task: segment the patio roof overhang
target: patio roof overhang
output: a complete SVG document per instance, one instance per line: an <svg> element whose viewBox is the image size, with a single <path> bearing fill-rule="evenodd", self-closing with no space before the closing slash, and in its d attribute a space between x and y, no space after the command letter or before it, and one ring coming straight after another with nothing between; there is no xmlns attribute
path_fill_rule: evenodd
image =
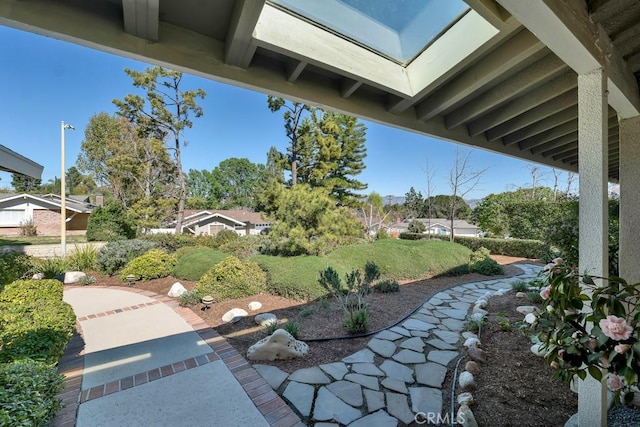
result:
<svg viewBox="0 0 640 427"><path fill-rule="evenodd" d="M640 113L640 98L637 81L640 69L640 4L633 0L465 0L470 9L452 22L409 61L400 63L374 49L285 8L282 0L220 0L205 2L193 0L29 0L0 0L0 23L136 59L167 66L207 78L338 110L369 120L567 170L578 171L578 125L577 74L596 67L607 68L609 78L608 175L613 182L619 179L619 138L618 117L631 117ZM388 31L382 24L368 19L367 32ZM322 4L344 7L345 0L327 0ZM302 5L310 0L296 0Z"/></svg>
<svg viewBox="0 0 640 427"><path fill-rule="evenodd" d="M40 180L43 169L43 166L17 153L2 145L0 145L0 171L20 174L32 177Z"/></svg>

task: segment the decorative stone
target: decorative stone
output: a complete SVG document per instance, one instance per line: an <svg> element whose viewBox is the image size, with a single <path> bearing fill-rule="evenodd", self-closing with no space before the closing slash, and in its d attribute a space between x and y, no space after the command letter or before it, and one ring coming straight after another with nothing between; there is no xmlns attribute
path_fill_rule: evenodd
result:
<svg viewBox="0 0 640 427"><path fill-rule="evenodd" d="M459 409L456 418L464 427L478 427L477 421L476 421L474 416L469 406L462 404Z"/></svg>
<svg viewBox="0 0 640 427"><path fill-rule="evenodd" d="M479 374L480 370L480 368L478 364L474 361L467 361L465 364L465 370L472 373L473 374Z"/></svg>
<svg viewBox="0 0 640 427"><path fill-rule="evenodd" d="M79 271L70 271L65 273L64 272L63 280L62 280L64 284L72 284L77 283L83 278L87 276L86 273Z"/></svg>
<svg viewBox="0 0 640 427"><path fill-rule="evenodd" d="M475 388L475 380L473 376L474 375L467 371L463 371L459 376L458 380L459 386L463 389L471 389Z"/></svg>
<svg viewBox="0 0 640 427"><path fill-rule="evenodd" d="M525 316L524 321L527 323L532 325L537 322L538 319L535 313L529 313Z"/></svg>
<svg viewBox="0 0 640 427"><path fill-rule="evenodd" d="M429 362L424 364L415 366L416 378L417 382L428 386L440 388L445 378L447 371L446 367L437 363Z"/></svg>
<svg viewBox="0 0 640 427"><path fill-rule="evenodd" d="M404 349L397 353L398 354L393 355L393 359L401 363L406 364L410 364L423 363L426 361L425 354L406 349Z"/></svg>
<svg viewBox="0 0 640 427"><path fill-rule="evenodd" d="M363 402L362 388L360 385L349 381L338 381L330 384L325 387L343 401L348 404L355 407L359 407L363 405L364 401Z"/></svg>
<svg viewBox="0 0 640 427"><path fill-rule="evenodd" d="M509 292L509 289L505 288L501 289L499 289L493 293L493 295L498 296L502 296Z"/></svg>
<svg viewBox="0 0 640 427"><path fill-rule="evenodd" d="M468 331L466 331L462 333L462 336L465 340L472 337L475 338L477 338L477 335L475 333Z"/></svg>
<svg viewBox="0 0 640 427"><path fill-rule="evenodd" d="M272 324L277 324L278 320L276 315L272 313L263 313L255 316L254 319L255 323L261 326L267 327Z"/></svg>
<svg viewBox="0 0 640 427"><path fill-rule="evenodd" d="M411 336L416 337L428 338L430 335L430 333L428 332L416 330L412 330L411 332Z"/></svg>
<svg viewBox="0 0 640 427"><path fill-rule="evenodd" d="M477 313L472 313L469 317L470 320L478 322L482 321L486 314L479 312L475 312ZM485 311L484 309L483 311Z"/></svg>
<svg viewBox="0 0 640 427"><path fill-rule="evenodd" d="M258 372L273 389L277 390L287 378L289 374L285 372L274 366L268 365L254 364L253 366Z"/></svg>
<svg viewBox="0 0 640 427"><path fill-rule="evenodd" d="M373 412L385 407L384 395L382 392L366 389L363 390L367 406L367 412Z"/></svg>
<svg viewBox="0 0 640 427"><path fill-rule="evenodd" d="M294 381L300 382L308 384L327 384L331 382L329 378L322 372L320 368L316 367L310 367L296 370L289 376L289 380Z"/></svg>
<svg viewBox="0 0 640 427"><path fill-rule="evenodd" d="M457 301L459 302L454 302L450 303L450 306L455 309L459 310L468 311L469 308L471 304L469 303L463 302Z"/></svg>
<svg viewBox="0 0 640 427"><path fill-rule="evenodd" d="M262 309L262 303L261 303L257 301L253 301L248 304L248 308L252 311L259 310L261 307Z"/></svg>
<svg viewBox="0 0 640 427"><path fill-rule="evenodd" d="M484 309L488 305L488 301L485 299L479 299L475 302L475 306Z"/></svg>
<svg viewBox="0 0 640 427"><path fill-rule="evenodd" d="M346 380L357 383L367 388L374 390L379 390L379 386L378 379L375 377L368 376L355 373L357 374L348 374L343 378Z"/></svg>
<svg viewBox="0 0 640 427"><path fill-rule="evenodd" d="M465 405L470 405L474 402L473 395L469 392L463 392L458 395L457 399L457 403L460 405L467 404Z"/></svg>
<svg viewBox="0 0 640 427"><path fill-rule="evenodd" d="M406 340L401 343L400 343L399 347L406 349L413 350L418 352L422 352L425 346L425 344L423 340L419 337L415 337Z"/></svg>
<svg viewBox="0 0 640 427"><path fill-rule="evenodd" d="M406 424L408 424L414 421L414 413L410 410L406 396L402 394L387 392L386 394L387 406L387 410L390 414Z"/></svg>
<svg viewBox="0 0 640 427"><path fill-rule="evenodd" d="M433 362L435 362L445 366L459 354L455 351L434 350L428 353L427 359Z"/></svg>
<svg viewBox="0 0 640 427"><path fill-rule="evenodd" d="M526 293L522 292L517 292L515 295L516 298L524 298L528 295Z"/></svg>
<svg viewBox="0 0 640 427"><path fill-rule="evenodd" d="M349 423L349 427L369 427L373 426L378 427L397 427L397 419L392 417L386 412L383 410L379 410L379 411L359 419L350 424ZM315 427L319 426L316 423Z"/></svg>
<svg viewBox="0 0 640 427"><path fill-rule="evenodd" d="M488 311L487 311L482 308L478 306L474 306L473 311L472 309L472 314L481 314L485 316L488 314Z"/></svg>
<svg viewBox="0 0 640 427"><path fill-rule="evenodd" d="M466 340L465 341L463 345L465 346L463 347L480 347L481 345L480 339L471 337Z"/></svg>
<svg viewBox="0 0 640 427"><path fill-rule="evenodd" d="M376 353L384 357L391 357L396 350L396 345L390 341L373 338L368 342L367 346Z"/></svg>
<svg viewBox="0 0 640 427"><path fill-rule="evenodd" d="M472 360L477 362L486 363L487 359L487 355L485 351L479 348L474 347L470 347L467 354Z"/></svg>
<svg viewBox="0 0 640 427"><path fill-rule="evenodd" d="M314 395L314 386L291 381L287 386L283 394L283 395L304 417L308 417L310 413Z"/></svg>
<svg viewBox="0 0 640 427"><path fill-rule="evenodd" d="M43 280L44 278L44 273L35 273L32 277L33 280Z"/></svg>
<svg viewBox="0 0 640 427"><path fill-rule="evenodd" d="M384 373L377 367L372 363L356 363L351 366L353 372L365 375L374 376L384 376Z"/></svg>
<svg viewBox="0 0 640 427"><path fill-rule="evenodd" d="M516 309L516 311L520 313L525 315L534 312L535 308L534 306L518 306Z"/></svg>
<svg viewBox="0 0 640 427"><path fill-rule="evenodd" d="M390 360L385 360L379 368L384 371L388 377L394 378L408 383L414 383L413 374L413 370L408 367L394 361Z"/></svg>
<svg viewBox="0 0 640 427"><path fill-rule="evenodd" d="M324 372L332 377L336 380L342 380L348 372L348 368L344 363L340 362L333 362L335 363L324 364L319 366Z"/></svg>
<svg viewBox="0 0 640 427"><path fill-rule="evenodd" d="M316 398L313 414L313 419L320 421L325 421L334 420L342 424L348 424L362 416L360 410L353 408L345 403L332 393L325 387L321 387Z"/></svg>
<svg viewBox="0 0 640 427"><path fill-rule="evenodd" d="M289 359L306 355L309 351L309 347L306 343L294 339L288 332L283 329L278 329L270 336L259 341L247 350L247 358L250 360L276 360Z"/></svg>
<svg viewBox="0 0 640 427"><path fill-rule="evenodd" d="M412 409L414 413L432 414L436 414L436 419L438 414L441 414L442 410L442 391L433 388L423 387L411 387L409 391L412 403L411 409Z"/></svg>
<svg viewBox="0 0 640 427"><path fill-rule="evenodd" d="M405 383L404 382L393 378L387 377L381 383L382 386L390 390L405 394L409 394Z"/></svg>
<svg viewBox="0 0 640 427"><path fill-rule="evenodd" d="M222 316L222 320L225 322L230 323L228 322L234 323L240 320L240 318L247 316L249 314L244 310L239 308L235 308L233 309L228 311Z"/></svg>
<svg viewBox="0 0 640 427"><path fill-rule="evenodd" d="M181 296L182 295L187 292L187 289L179 282L175 282L170 289L167 295L170 297L176 298Z"/></svg>
<svg viewBox="0 0 640 427"><path fill-rule="evenodd" d="M342 359L342 363L343 362L347 364L354 363L373 363L374 359L374 353L368 349L364 349Z"/></svg>
<svg viewBox="0 0 640 427"><path fill-rule="evenodd" d="M530 348L531 352L537 356L543 357L546 353L546 351L542 349L543 344L541 343L535 343L537 344L533 344Z"/></svg>

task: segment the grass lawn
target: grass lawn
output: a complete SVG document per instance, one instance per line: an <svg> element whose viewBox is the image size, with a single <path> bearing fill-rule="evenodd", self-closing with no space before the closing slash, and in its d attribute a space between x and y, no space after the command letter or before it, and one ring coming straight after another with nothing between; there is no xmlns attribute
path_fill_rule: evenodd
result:
<svg viewBox="0 0 640 427"><path fill-rule="evenodd" d="M318 273L331 265L341 276L354 269L362 269L367 262L371 261L377 264L384 278L405 279L416 279L439 274L468 262L471 251L461 245L440 241L417 241L385 239L371 243L345 246L337 249L326 256L309 256L281 257L262 255L252 256L248 260L258 263L268 274L268 288L271 293L298 299L314 299L324 295L326 291L317 283ZM210 268L225 257L223 253L210 249L202 249L184 255L178 262L176 269L176 277L191 280L198 280Z"/></svg>
<svg viewBox="0 0 640 427"><path fill-rule="evenodd" d="M61 240L59 236L16 236L14 237L4 236L0 238L0 246L25 245L60 244ZM66 239L67 244L82 243L87 242L86 236L82 235L69 235Z"/></svg>

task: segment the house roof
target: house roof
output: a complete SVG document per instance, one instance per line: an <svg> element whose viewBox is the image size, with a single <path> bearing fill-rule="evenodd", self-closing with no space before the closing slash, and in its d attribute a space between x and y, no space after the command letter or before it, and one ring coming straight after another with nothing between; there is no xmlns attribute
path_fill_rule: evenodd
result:
<svg viewBox="0 0 640 427"><path fill-rule="evenodd" d="M61 199L59 195L50 194L44 195L39 195L23 193L8 193L4 194L0 194L0 202L24 199L29 199L54 206L61 209ZM78 201L67 197L65 203L65 209L80 213L90 213L95 207L94 205Z"/></svg>
<svg viewBox="0 0 640 427"><path fill-rule="evenodd" d="M220 0L205 2L194 0L119 0L26 2L18 0L0 0L0 23L14 27L247 88L337 110L369 120L567 170L578 170L578 75L601 69L607 69L609 116L607 141L609 178L619 179L619 119L640 115L640 95L637 80L640 76L640 3L635 0L463 0L471 8L444 18L438 13L413 12L411 3L433 3L388 1L385 7L395 8L391 12L374 8L379 2L357 2L350 0ZM433 30L428 39L420 41L415 56L405 55L404 43L407 36ZM460 3L449 0L441 4Z"/></svg>
<svg viewBox="0 0 640 427"><path fill-rule="evenodd" d="M269 221L263 219L261 214L256 212L250 212L239 210L185 210L184 225L188 226L216 216L220 216L237 223L239 225L244 225L248 223L252 224L269 223Z"/></svg>
<svg viewBox="0 0 640 427"><path fill-rule="evenodd" d="M430 222L430 227L433 228L439 226L449 229L451 224L450 220L442 218L434 218L430 219L422 218L418 218L415 220L422 222L425 226L429 226L429 220ZM453 223L454 229L460 230L461 229L469 229L476 230L480 229L476 225L470 224L465 220L460 220L456 219ZM410 225L410 221L405 221L396 225L396 227L401 226L399 227L406 228Z"/></svg>

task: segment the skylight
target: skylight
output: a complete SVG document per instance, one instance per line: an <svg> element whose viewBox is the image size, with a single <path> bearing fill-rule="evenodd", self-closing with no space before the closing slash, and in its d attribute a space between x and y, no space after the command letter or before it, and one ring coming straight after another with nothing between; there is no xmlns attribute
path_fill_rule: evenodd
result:
<svg viewBox="0 0 640 427"><path fill-rule="evenodd" d="M420 53L445 30L459 19L470 7L462 0L291 0L270 0L275 4L322 27L353 41L403 65L407 64Z"/></svg>

